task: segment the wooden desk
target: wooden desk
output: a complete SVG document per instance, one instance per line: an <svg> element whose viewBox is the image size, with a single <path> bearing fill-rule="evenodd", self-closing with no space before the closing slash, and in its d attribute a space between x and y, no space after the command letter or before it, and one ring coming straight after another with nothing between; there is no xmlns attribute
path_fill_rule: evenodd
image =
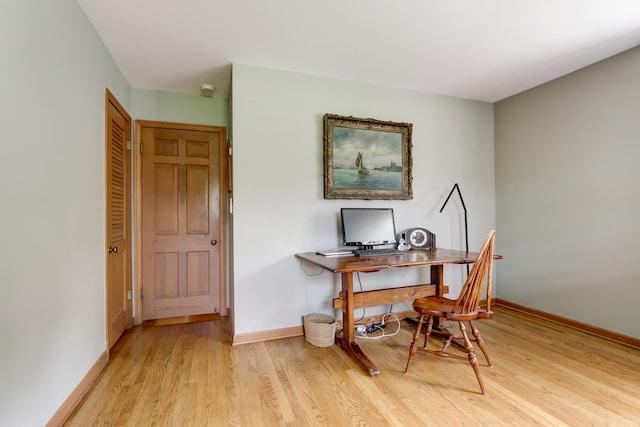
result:
<svg viewBox="0 0 640 427"><path fill-rule="evenodd" d="M336 335L336 340L344 351L362 367L371 376L379 375L379 370L363 352L355 341L354 320L354 309L364 307L396 303L430 295L442 295L446 294L443 279L444 264L465 264L474 263L478 253L438 248L434 251L411 250L397 255L366 257L346 256L324 256L313 252L294 255L300 259L342 276L342 290L339 298L334 299L334 308L341 308L343 317L343 332ZM430 284L384 289L362 292L354 292L353 279L353 273L368 272L399 268L417 267L430 266L431 272ZM496 255L496 259L502 258Z"/></svg>

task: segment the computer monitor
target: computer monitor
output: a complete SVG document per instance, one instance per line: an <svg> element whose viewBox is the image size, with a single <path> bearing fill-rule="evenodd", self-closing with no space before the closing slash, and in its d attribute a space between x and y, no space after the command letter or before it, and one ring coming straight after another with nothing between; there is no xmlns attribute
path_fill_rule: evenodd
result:
<svg viewBox="0 0 640 427"><path fill-rule="evenodd" d="M341 213L343 246L358 246L362 249L370 249L374 246L388 245L397 243L394 215L392 208L342 208Z"/></svg>

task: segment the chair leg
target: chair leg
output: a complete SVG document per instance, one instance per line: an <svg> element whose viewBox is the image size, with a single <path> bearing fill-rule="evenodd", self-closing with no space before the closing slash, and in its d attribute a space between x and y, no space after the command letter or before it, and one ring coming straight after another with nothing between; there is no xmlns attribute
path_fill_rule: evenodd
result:
<svg viewBox="0 0 640 427"><path fill-rule="evenodd" d="M427 327L425 332L425 336L423 348L427 349L428 344L428 340L432 332L433 328L434 318L430 316L429 315L427 322Z"/></svg>
<svg viewBox="0 0 640 427"><path fill-rule="evenodd" d="M474 371L483 395L487 394L486 393L485 390L480 374L477 359L473 351L471 351L468 356L469 357L469 361Z"/></svg>
<svg viewBox="0 0 640 427"><path fill-rule="evenodd" d="M407 372L411 361L413 357L417 350L417 344L424 319L424 315L420 315L420 316L415 333L413 335L413 339L409 349L409 354L406 366L404 372L405 373Z"/></svg>
<svg viewBox="0 0 640 427"><path fill-rule="evenodd" d="M479 384L481 389L482 394L485 395L485 389L480 375L479 368L476 356L474 352L473 347L467 335L463 322L459 322L460 330L464 339L464 347L468 354L469 363L474 371Z"/></svg>
<svg viewBox="0 0 640 427"><path fill-rule="evenodd" d="M471 325L473 335L475 338L475 340L480 348L487 362L489 367L493 367L485 347L484 340L483 340L479 331L475 326L473 322L469 321L470 327Z"/></svg>

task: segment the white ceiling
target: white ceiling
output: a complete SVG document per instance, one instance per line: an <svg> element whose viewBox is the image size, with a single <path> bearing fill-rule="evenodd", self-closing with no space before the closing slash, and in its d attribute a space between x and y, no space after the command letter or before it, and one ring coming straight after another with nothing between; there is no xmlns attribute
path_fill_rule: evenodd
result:
<svg viewBox="0 0 640 427"><path fill-rule="evenodd" d="M214 84L217 96L228 97L232 62L369 83L384 86L493 102L539 85L640 44L640 0L260 0L78 0L131 86L138 88L197 94L202 83Z"/></svg>

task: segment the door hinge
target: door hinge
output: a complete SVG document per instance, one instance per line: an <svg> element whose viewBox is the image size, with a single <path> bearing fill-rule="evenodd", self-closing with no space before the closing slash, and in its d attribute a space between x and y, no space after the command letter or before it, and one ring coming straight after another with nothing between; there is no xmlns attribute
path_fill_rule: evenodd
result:
<svg viewBox="0 0 640 427"><path fill-rule="evenodd" d="M140 298L143 299L144 297L144 289L145 288L141 287L140 292Z"/></svg>
<svg viewBox="0 0 640 427"><path fill-rule="evenodd" d="M144 145L140 144L140 153L143 153L143 146Z"/></svg>
<svg viewBox="0 0 640 427"><path fill-rule="evenodd" d="M127 290L127 300L130 301L132 300L132 292L131 290Z"/></svg>
<svg viewBox="0 0 640 427"><path fill-rule="evenodd" d="M126 149L129 151L131 151L132 147L132 142L131 140L127 140L126 145Z"/></svg>

